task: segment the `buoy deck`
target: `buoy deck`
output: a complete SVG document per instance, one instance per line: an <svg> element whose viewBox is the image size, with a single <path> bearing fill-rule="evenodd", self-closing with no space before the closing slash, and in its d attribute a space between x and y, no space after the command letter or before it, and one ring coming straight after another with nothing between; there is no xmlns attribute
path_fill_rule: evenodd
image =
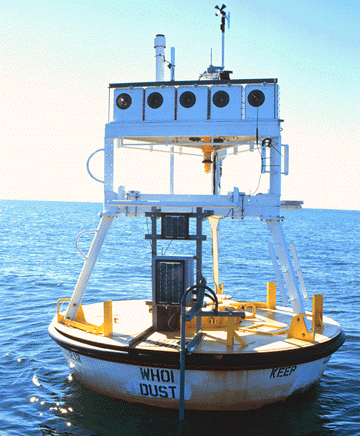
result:
<svg viewBox="0 0 360 436"><path fill-rule="evenodd" d="M315 333L315 341L313 342L288 337L288 329L294 314L290 308L278 307L274 309L257 308L255 317L243 320L236 318L235 331L247 345L242 345L235 339L230 347L227 342L227 328L225 324L219 325L213 324L211 318L203 318L202 328L203 338L192 352L204 354L232 354L269 353L294 350L301 348L311 347L317 344L323 344L339 335L341 328L334 320L324 316L323 320L324 328L321 332ZM145 300L124 300L113 302L113 334L109 337L99 334L95 334L56 322L55 325L57 330L70 338L99 346L115 348L131 348L135 350L156 351L178 353L180 349L180 331L151 331L152 316L149 310L149 306ZM101 325L103 318L103 303L97 303L82 306L87 322L97 325ZM189 324L186 330L186 343L190 342L196 333L194 322ZM251 316L251 312L246 312L246 316Z"/></svg>

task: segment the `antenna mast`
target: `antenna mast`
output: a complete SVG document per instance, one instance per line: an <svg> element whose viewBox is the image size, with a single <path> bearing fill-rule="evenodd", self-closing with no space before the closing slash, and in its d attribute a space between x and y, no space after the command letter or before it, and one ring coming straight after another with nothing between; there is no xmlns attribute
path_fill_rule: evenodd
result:
<svg viewBox="0 0 360 436"><path fill-rule="evenodd" d="M225 27L226 19L228 22L228 28L230 28L230 12L227 13L223 10L227 7L223 3L221 7L215 5L215 9L218 11L214 14L217 16L221 15L221 21L220 28L222 35L222 66L214 66L212 63L212 50L211 48L210 61L210 66L200 75L199 79L206 78L212 80L218 80L216 79L225 80L230 80L230 74L232 74L232 71L224 71L225 43Z"/></svg>
<svg viewBox="0 0 360 436"><path fill-rule="evenodd" d="M214 7L219 11L214 15L218 16L221 15L221 21L220 28L222 35L222 67L224 70L225 65L224 65L225 45L225 25L226 19L228 22L228 30L230 27L230 12L227 13L223 10L227 7L226 6L225 4L223 4L220 9L219 5Z"/></svg>

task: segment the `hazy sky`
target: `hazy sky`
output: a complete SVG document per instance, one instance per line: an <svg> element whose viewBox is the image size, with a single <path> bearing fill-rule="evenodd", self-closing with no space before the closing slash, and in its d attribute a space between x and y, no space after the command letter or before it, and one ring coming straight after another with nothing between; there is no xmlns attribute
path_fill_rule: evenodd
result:
<svg viewBox="0 0 360 436"><path fill-rule="evenodd" d="M93 151L103 147L104 128L108 114L108 83L155 80L155 66L153 40L157 33L166 34L167 54L170 59L170 46L176 47L176 80L196 79L208 66L212 47L214 64L221 64L221 46L219 19L214 15L216 2L201 0L191 2L179 0L161 1L46 1L42 0L22 1L13 0L1 6L1 100L0 199L19 199L87 201L102 201L102 185L92 180L86 173L86 160ZM283 142L290 145L290 175L283 178L283 199L305 200L305 207L360 209L360 183L359 102L360 98L359 37L360 2L347 0L295 0L288 3L278 0L226 1L227 8L231 13L231 28L226 34L225 67L234 71L233 78L278 78L280 87L280 115L283 120ZM236 160L229 157L224 162L224 188L238 186L241 191L256 190L260 166L258 156L249 154ZM136 157L136 166L140 171L137 182L128 186L128 173L124 175L127 188L149 192L151 183L159 183L153 172L149 172L147 155ZM181 181L202 183L204 176L200 168L198 179L192 161L189 173L177 170L176 189ZM95 173L101 159L99 154L94 162ZM244 177L248 168L254 168L254 174ZM180 158L175 162L184 165Z"/></svg>

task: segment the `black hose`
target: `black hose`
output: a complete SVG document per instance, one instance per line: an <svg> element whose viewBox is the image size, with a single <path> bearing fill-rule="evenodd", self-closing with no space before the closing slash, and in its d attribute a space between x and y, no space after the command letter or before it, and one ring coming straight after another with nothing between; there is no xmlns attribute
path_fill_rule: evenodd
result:
<svg viewBox="0 0 360 436"><path fill-rule="evenodd" d="M218 299L216 294L212 289L205 285L201 284L197 284L188 288L183 295L182 299L181 300L181 305L183 306L186 300L186 296L195 289L199 288L203 288L207 291L209 291L211 295L204 293L204 296L206 296L212 300L215 304L215 312L219 311L218 310Z"/></svg>

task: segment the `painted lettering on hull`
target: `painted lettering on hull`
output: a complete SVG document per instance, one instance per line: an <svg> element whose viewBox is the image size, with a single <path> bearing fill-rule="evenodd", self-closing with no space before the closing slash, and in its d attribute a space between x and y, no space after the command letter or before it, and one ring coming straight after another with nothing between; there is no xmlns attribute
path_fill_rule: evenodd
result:
<svg viewBox="0 0 360 436"><path fill-rule="evenodd" d="M286 377L291 375L297 368L296 364L292 366L280 367L274 368L271 370L270 377L271 378Z"/></svg>
<svg viewBox="0 0 360 436"><path fill-rule="evenodd" d="M140 372L141 378L143 382L139 382L139 390L141 396L150 397L168 398L172 399L176 398L176 390L177 386L173 385L174 383L174 374L173 370L154 368L148 368L140 367Z"/></svg>
<svg viewBox="0 0 360 436"><path fill-rule="evenodd" d="M142 379L145 380L154 382L170 383L168 382L174 383L174 374L172 370L163 369L151 368L144 368L140 367L140 371Z"/></svg>
<svg viewBox="0 0 360 436"><path fill-rule="evenodd" d="M169 398L173 399L176 398L176 386L157 385L142 383L140 383L140 395L145 396L152 397Z"/></svg>

